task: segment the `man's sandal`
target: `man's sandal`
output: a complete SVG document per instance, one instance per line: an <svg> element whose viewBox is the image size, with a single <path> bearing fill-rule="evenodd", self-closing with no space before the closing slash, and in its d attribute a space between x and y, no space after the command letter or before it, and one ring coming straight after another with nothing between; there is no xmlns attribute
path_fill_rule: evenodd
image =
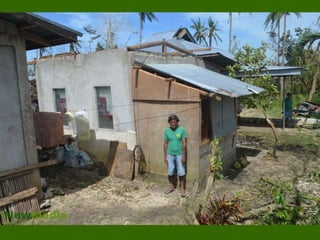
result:
<svg viewBox="0 0 320 240"><path fill-rule="evenodd" d="M165 191L165 194L169 194L174 191L176 190L174 189L169 189Z"/></svg>

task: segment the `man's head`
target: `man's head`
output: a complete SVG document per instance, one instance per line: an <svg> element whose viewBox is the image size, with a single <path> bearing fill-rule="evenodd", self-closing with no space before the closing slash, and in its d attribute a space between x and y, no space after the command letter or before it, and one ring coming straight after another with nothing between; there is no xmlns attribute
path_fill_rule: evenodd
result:
<svg viewBox="0 0 320 240"><path fill-rule="evenodd" d="M173 114L168 117L168 122L170 126L170 128L174 129L177 128L179 121L180 121L178 116Z"/></svg>
<svg viewBox="0 0 320 240"><path fill-rule="evenodd" d="M168 119L168 123L169 123L173 120L175 120L177 122L181 121L180 120L178 116L174 114L173 114L169 116Z"/></svg>

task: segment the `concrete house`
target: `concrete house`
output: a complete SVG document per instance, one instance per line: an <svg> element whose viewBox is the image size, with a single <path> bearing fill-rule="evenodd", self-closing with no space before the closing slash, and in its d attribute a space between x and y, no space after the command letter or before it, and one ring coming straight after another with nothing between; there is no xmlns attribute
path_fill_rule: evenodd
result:
<svg viewBox="0 0 320 240"><path fill-rule="evenodd" d="M65 103L64 107L67 111L74 112L85 109L88 114L92 136L90 140L79 142L80 147L92 155L96 161L105 162L108 157L110 142L115 140L127 143L128 149L132 150L136 144L140 145L144 151L148 171L161 174L166 174L166 168L163 162L163 131L167 124L167 118L169 114L175 113L180 116L182 125L188 130L188 179L195 179L205 177L208 162L205 157L209 151L209 140L215 136L223 137L222 143L224 166L228 167L234 162L236 151L236 129L237 97L253 93L250 88L259 93L262 89L220 74L233 59L215 50L204 49L191 41L182 39L165 39L160 41L145 43L123 49L110 49L89 54L82 54L70 57L63 57L41 60L37 62L37 85L39 99L40 111L59 111L59 102ZM178 35L183 38L183 34Z"/></svg>
<svg viewBox="0 0 320 240"><path fill-rule="evenodd" d="M80 33L56 24L31 13L0 13L0 113L0 150L1 154L0 165L0 211L10 208L12 210L31 210L27 202L33 200L23 200L22 197L31 199L38 192L40 185L40 180L38 160L35 139L32 111L31 112L27 71L26 50L30 50L45 47L68 43L75 42ZM15 209L17 200L21 207ZM0 224L6 220L0 218ZM21 190L24 185L25 189Z"/></svg>

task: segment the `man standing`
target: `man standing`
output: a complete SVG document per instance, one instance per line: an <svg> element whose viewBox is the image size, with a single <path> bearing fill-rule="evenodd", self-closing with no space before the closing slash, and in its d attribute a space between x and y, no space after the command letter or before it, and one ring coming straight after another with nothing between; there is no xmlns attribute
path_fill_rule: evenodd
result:
<svg viewBox="0 0 320 240"><path fill-rule="evenodd" d="M290 118L291 120L292 114L292 96L290 92L288 92L286 97L284 101L285 107L285 124L288 128L289 122Z"/></svg>
<svg viewBox="0 0 320 240"><path fill-rule="evenodd" d="M168 118L169 127L166 128L164 132L164 161L167 166L169 185L168 190L164 193L168 194L174 191L176 186L176 173L179 178L181 198L186 196L185 186L186 188L186 173L187 151L187 135L186 131L183 127L179 125L179 119L177 115L170 115Z"/></svg>

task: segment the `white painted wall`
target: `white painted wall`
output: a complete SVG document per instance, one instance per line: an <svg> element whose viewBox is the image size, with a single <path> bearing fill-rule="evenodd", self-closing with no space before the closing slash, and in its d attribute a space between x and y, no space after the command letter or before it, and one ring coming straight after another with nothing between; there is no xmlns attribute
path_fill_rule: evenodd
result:
<svg viewBox="0 0 320 240"><path fill-rule="evenodd" d="M134 147L135 141L132 135L135 130L130 85L130 63L126 49L117 49L97 52L89 54L84 54L39 60L37 63L37 86L40 111L55 111L54 94L53 89L58 88L64 88L66 92L66 98L67 110L73 113L77 111L85 109L88 113L90 125L90 128L95 130L96 139L112 140L116 140L128 142L128 148ZM111 90L113 109L113 119L114 129L99 129L95 87L105 87L110 86Z"/></svg>

